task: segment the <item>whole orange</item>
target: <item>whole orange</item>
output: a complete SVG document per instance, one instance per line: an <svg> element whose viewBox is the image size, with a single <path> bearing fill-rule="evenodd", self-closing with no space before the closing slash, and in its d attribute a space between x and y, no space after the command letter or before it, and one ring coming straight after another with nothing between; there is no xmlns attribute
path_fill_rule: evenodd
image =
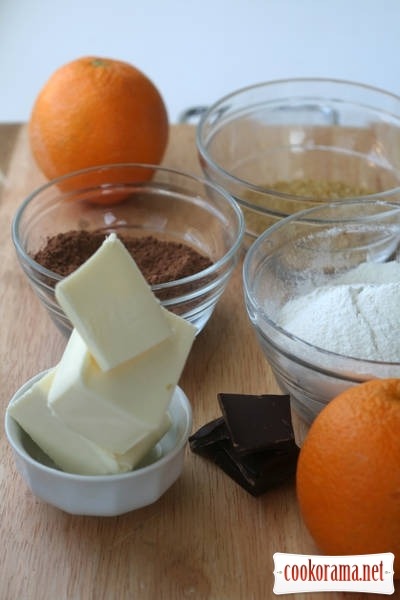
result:
<svg viewBox="0 0 400 600"><path fill-rule="evenodd" d="M400 379L376 379L349 388L330 402L317 417L311 426L299 456L297 470L297 492L300 508L307 528L322 552L329 555L345 555L390 552L395 553L395 571L400 569Z"/></svg>
<svg viewBox="0 0 400 600"><path fill-rule="evenodd" d="M39 93L33 107L29 123L29 137L31 149L38 166L50 180L84 168L105 164L137 162L155 164L160 164L167 145L169 128L167 112L162 96L147 76L131 64L114 59L93 57L82 57L62 66L54 72Z"/></svg>

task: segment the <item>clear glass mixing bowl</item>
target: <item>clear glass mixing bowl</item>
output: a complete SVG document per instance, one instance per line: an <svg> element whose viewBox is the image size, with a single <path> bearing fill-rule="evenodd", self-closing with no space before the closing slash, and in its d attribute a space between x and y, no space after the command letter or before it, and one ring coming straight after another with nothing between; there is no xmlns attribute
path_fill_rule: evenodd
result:
<svg viewBox="0 0 400 600"><path fill-rule="evenodd" d="M246 221L247 241L252 241L267 228L286 216L328 201L364 197L399 201L400 194L400 98L383 90L353 82L320 78L299 78L265 82L237 90L217 101L203 113L198 124L196 136L199 159L206 177L231 193L243 209Z"/></svg>
<svg viewBox="0 0 400 600"><path fill-rule="evenodd" d="M330 282L364 262L382 263L391 260L400 261L400 205L383 202L365 202L356 200L329 204L306 210L284 219L268 229L252 244L245 257L243 268L244 293L247 312L261 348L282 390L291 396L292 408L308 425L331 399L346 388L372 378L400 377L400 355L398 362L384 362L355 358L326 350L322 345L318 347L299 338L277 325L279 311L284 304ZM338 312L331 315L330 319L340 319L339 307ZM397 333L400 337L400 319ZM348 336L353 334L349 329Z"/></svg>
<svg viewBox="0 0 400 600"><path fill-rule="evenodd" d="M151 165L126 164L122 165L107 165L73 173L48 183L33 192L18 208L12 224L12 236L19 262L33 289L55 323L64 334L69 335L72 325L55 299L54 288L62 276L45 268L33 258L49 236L72 230L100 230L104 232L128 233L137 237L150 235L160 239L183 243L208 256L212 262L211 266L184 278L153 285L152 290L166 308L188 320L201 331L208 321L229 280L238 259L244 232L244 222L241 210L227 192L211 183L182 172ZM124 199L118 203L112 202L115 197ZM149 168L153 175L148 180Z"/></svg>

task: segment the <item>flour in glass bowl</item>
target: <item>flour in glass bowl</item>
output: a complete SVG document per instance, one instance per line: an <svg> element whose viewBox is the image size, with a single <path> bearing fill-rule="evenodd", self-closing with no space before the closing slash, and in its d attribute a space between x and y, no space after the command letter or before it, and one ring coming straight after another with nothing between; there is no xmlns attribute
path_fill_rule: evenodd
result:
<svg viewBox="0 0 400 600"><path fill-rule="evenodd" d="M277 317L277 325L299 338L320 348L343 355L365 360L372 360L384 362L400 362L400 263L393 261L386 263L363 263L327 284L319 286L311 292L288 301L281 309Z"/></svg>

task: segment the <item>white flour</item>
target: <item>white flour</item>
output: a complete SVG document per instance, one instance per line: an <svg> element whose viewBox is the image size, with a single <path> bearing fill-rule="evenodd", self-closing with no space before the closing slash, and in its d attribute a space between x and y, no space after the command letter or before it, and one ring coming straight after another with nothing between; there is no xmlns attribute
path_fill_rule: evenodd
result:
<svg viewBox="0 0 400 600"><path fill-rule="evenodd" d="M294 335L318 347L344 355L362 359L390 362L400 362L400 263L394 261L389 263L365 263L328 284L317 288L310 293L292 300L282 307L277 319L277 324Z"/></svg>

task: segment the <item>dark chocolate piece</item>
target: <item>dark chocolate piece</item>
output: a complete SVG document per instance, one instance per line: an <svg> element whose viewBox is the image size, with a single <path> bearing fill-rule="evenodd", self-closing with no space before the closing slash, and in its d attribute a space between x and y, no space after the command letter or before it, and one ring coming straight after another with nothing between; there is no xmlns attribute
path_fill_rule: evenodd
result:
<svg viewBox="0 0 400 600"><path fill-rule="evenodd" d="M286 437L282 436L283 427L281 422L278 423L278 436L274 443L271 430L271 423L276 422L276 418L285 414L281 406L276 407L276 401L281 400L284 404L288 403L287 396L256 396L258 402L263 398L263 410L253 410L253 396L235 395L235 418L240 414L245 414L245 424L248 428L247 432L255 431L261 437L261 432L268 431L267 449L259 450L262 445L260 437L255 436L254 442L248 434L246 447L243 443L244 436L237 435L236 420L230 419L230 428L223 416L204 425L189 438L190 447L193 452L212 461L237 483L254 496L258 496L270 489L294 477L296 471L297 459L299 450L294 441L289 411L289 432ZM232 444L232 438L242 440L242 445ZM223 401L225 396L233 397L233 395L220 394ZM243 430L243 423L240 422L240 434Z"/></svg>
<svg viewBox="0 0 400 600"><path fill-rule="evenodd" d="M224 449L229 456L232 462L234 462L241 475L241 481L236 480L243 487L253 495L257 496L293 478L295 474L299 450L297 446L289 451L285 452L270 450L242 456L238 455L232 446Z"/></svg>
<svg viewBox="0 0 400 600"><path fill-rule="evenodd" d="M234 481L251 494L255 496L262 494L264 490L262 488L257 486L255 481L253 482L249 481L243 474L238 465L223 448L217 448L214 457L215 464L222 470Z"/></svg>
<svg viewBox="0 0 400 600"><path fill-rule="evenodd" d="M205 457L211 458L215 452L215 446L220 442L229 440L229 434L223 417L220 417L204 425L189 437L189 443L191 450L195 453Z"/></svg>
<svg viewBox="0 0 400 600"><path fill-rule="evenodd" d="M248 395L220 393L218 397L219 404L234 447L240 453L246 454L271 448L286 447L291 448L294 441L294 434L291 421L290 400L289 395Z"/></svg>
<svg viewBox="0 0 400 600"><path fill-rule="evenodd" d="M228 431L222 419L217 419L204 426L189 438L190 447L193 452L212 461L237 483L253 495L257 496L293 477L295 473L299 449L295 445L289 450L279 450L269 449L265 451L245 455L241 455L236 451L227 435Z"/></svg>

